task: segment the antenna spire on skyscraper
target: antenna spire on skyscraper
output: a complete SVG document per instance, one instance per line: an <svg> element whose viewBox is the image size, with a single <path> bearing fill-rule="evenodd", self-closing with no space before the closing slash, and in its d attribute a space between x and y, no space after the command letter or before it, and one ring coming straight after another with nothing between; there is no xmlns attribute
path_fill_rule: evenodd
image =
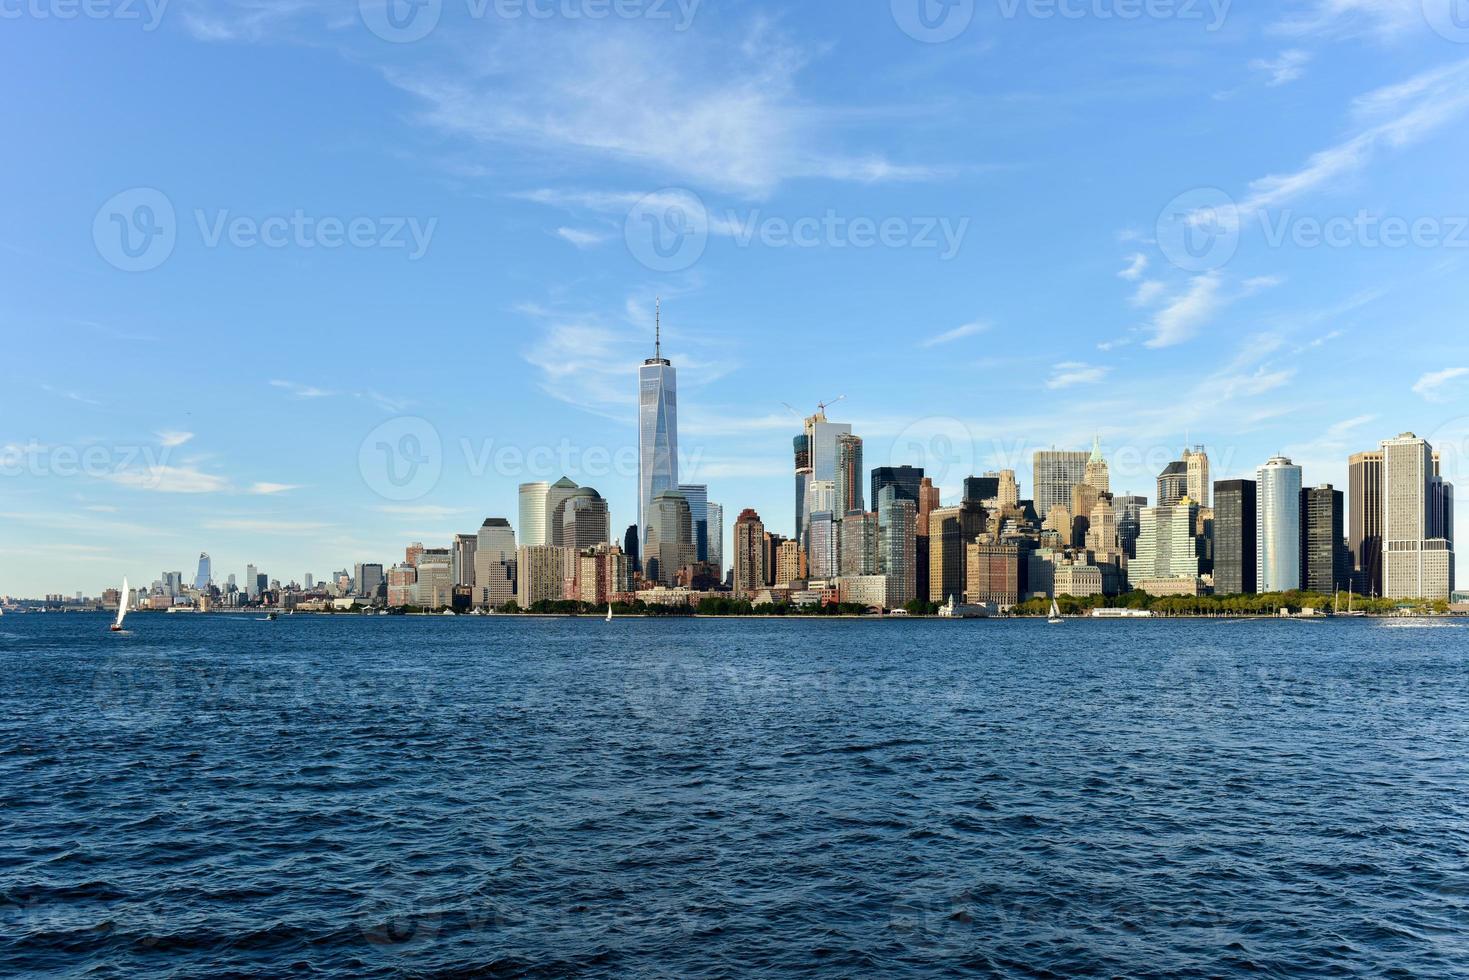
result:
<svg viewBox="0 0 1469 980"><path fill-rule="evenodd" d="M657 297L655 301L655 359L661 359L661 297Z"/></svg>

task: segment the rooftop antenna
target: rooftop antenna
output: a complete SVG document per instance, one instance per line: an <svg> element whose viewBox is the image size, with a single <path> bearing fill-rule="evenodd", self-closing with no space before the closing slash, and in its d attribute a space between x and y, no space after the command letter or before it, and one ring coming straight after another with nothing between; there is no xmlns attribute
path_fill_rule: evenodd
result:
<svg viewBox="0 0 1469 980"><path fill-rule="evenodd" d="M661 360L661 297L657 297L655 303L655 359Z"/></svg>

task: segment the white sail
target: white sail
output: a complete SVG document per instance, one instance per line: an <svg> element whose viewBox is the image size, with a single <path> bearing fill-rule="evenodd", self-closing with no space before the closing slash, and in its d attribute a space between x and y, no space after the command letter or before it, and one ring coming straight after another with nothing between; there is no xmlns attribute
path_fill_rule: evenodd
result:
<svg viewBox="0 0 1469 980"><path fill-rule="evenodd" d="M614 619L613 612L613 607L609 602L606 618L606 622L610 622Z"/></svg>
<svg viewBox="0 0 1469 980"><path fill-rule="evenodd" d="M115 624L118 628L122 627L127 611L129 592L129 586L126 576L122 586L119 602L119 606Z"/></svg>

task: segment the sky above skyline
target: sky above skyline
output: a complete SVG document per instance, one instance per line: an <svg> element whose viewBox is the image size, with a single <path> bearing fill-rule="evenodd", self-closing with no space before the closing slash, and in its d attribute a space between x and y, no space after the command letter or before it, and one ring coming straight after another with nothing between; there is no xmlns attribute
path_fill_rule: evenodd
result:
<svg viewBox="0 0 1469 980"><path fill-rule="evenodd" d="M1469 143L1469 25L1447 0L1311 0L1263 5L1185 0L917 0L779 5L731 0L485 0L100 3L84 16L63 0L6 7L0 37L6 216L0 235L4 403L0 433L0 595L85 591L192 569L201 550L212 554L217 580L253 564L284 582L369 561L393 564L411 540L439 547L493 515L517 519L517 484L568 476L608 497L617 534L635 519L637 365L652 354L655 296L663 299L663 350L680 372L681 480L707 484L729 523L747 506L788 535L793 521L791 440L819 400L866 440L866 465L924 464L950 499L970 472L1013 467L1027 497L1034 449L1105 447L1115 491L1153 495L1156 473L1188 443L1208 447L1216 479L1247 475L1277 452L1303 465L1307 484L1346 484L1346 457L1408 429L1435 442L1461 498L1469 491L1469 207L1462 190Z"/></svg>

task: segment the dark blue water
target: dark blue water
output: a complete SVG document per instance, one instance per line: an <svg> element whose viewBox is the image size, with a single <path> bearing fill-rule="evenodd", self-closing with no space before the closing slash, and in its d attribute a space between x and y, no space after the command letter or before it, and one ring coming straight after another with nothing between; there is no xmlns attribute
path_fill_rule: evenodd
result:
<svg viewBox="0 0 1469 980"><path fill-rule="evenodd" d="M108 636L99 616L7 617L0 621L0 974L109 976L242 974L566 976L1161 976L1190 975L1469 976L1469 628L1402 629L1375 623L1037 623L483 620L286 618L277 622L136 615L130 636Z"/></svg>

